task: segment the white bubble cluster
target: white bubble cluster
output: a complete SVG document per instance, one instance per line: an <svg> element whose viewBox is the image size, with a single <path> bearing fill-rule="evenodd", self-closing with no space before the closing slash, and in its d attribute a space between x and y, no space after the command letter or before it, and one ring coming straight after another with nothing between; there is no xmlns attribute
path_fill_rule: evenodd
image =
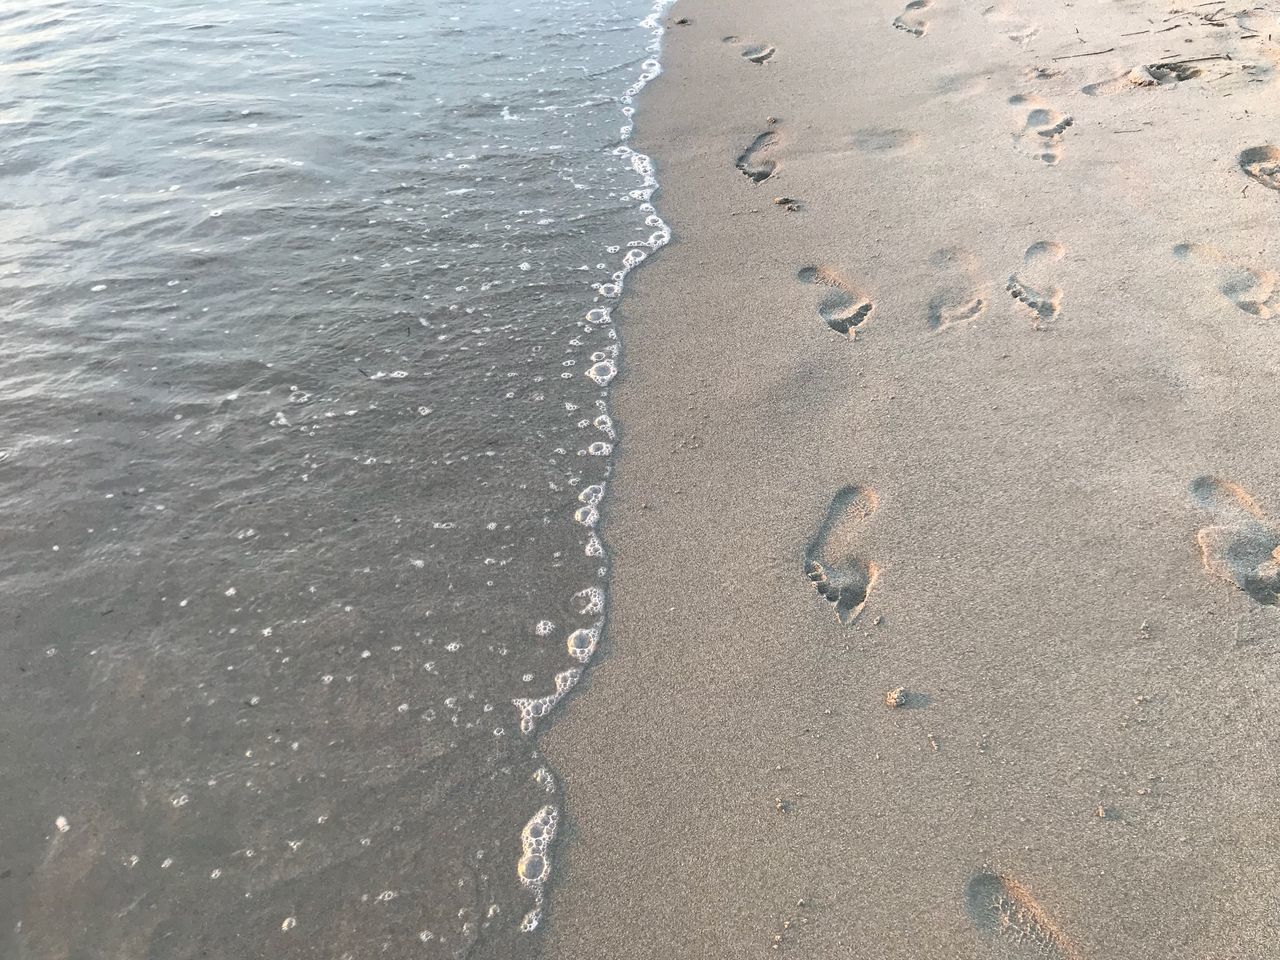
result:
<svg viewBox="0 0 1280 960"><path fill-rule="evenodd" d="M533 778L537 783L541 785L548 794L555 794L557 787L556 779L552 771L547 766L541 766L534 774Z"/></svg>
<svg viewBox="0 0 1280 960"><path fill-rule="evenodd" d="M534 904L521 921L520 930L527 932L536 929L541 920L544 903L544 888L551 871L551 862L548 855L550 846L555 837L559 821L559 810L554 804L548 804L540 809L521 831L522 855L517 866L517 873L522 884L534 892Z"/></svg>
<svg viewBox="0 0 1280 960"><path fill-rule="evenodd" d="M652 232L647 239L630 241L620 265L608 281L592 285L600 297L610 299L620 296L627 275L671 239L671 231L650 202L658 185L652 159L624 144L633 133L634 99L662 70L656 55L661 47L664 13L676 0L654 0L650 13L640 25L650 34L645 50L650 55L641 65L640 74L622 96L624 122L614 155L630 165L642 183L628 195L639 203L639 211ZM521 831L522 853L516 870L522 884L534 892L534 905L524 916L519 927L526 932L536 929L542 919L545 885L552 871L548 853L559 823L559 808L552 803L541 808ZM519 714L522 734L533 734L537 720L547 715L581 679L581 666L556 673L554 692L537 698L518 698L511 701ZM592 657L600 641L604 621L598 618L592 625L571 631L566 641L567 653L584 666ZM607 387L618 374L618 348L616 344L592 354L586 376L602 388ZM603 397L597 403L599 414L590 423L608 439L593 441L583 453L599 458L612 455L616 431ZM582 489L574 516L578 523L592 529L598 523L605 486L602 482ZM574 595L583 616L603 617L606 593L599 587L588 587ZM586 323L605 328L608 338L616 341L611 305L599 305L586 312ZM604 558L604 545L593 529L585 547L586 556ZM538 770L534 777L552 795L556 788L554 776L545 767ZM540 637L552 631L550 621L541 621L535 630ZM611 246L607 253L616 254L621 247Z"/></svg>
<svg viewBox="0 0 1280 960"><path fill-rule="evenodd" d="M548 714L553 707L574 687L580 678L581 674L579 668L571 668L555 675L555 692L538 698L518 698L511 700L520 715L521 732L528 735L534 731L536 720Z"/></svg>
<svg viewBox="0 0 1280 960"><path fill-rule="evenodd" d="M594 484L585 488L579 495L578 499L584 505L575 511L575 520L582 525L589 527L594 527L599 519L598 505L603 498L604 490L603 484Z"/></svg>
<svg viewBox="0 0 1280 960"><path fill-rule="evenodd" d="M572 632L567 639L567 647L569 655L580 662L585 663L589 661L597 648L600 636L600 624L591 627L578 629Z"/></svg>
<svg viewBox="0 0 1280 960"><path fill-rule="evenodd" d="M594 363L586 372L586 375L600 386L606 386L615 378L618 372L616 362L612 359L604 359Z"/></svg>
<svg viewBox="0 0 1280 960"><path fill-rule="evenodd" d="M593 425L611 440L616 439L616 434L611 417L607 413L603 413L594 419Z"/></svg>
<svg viewBox="0 0 1280 960"><path fill-rule="evenodd" d="M585 616L591 616L603 613L605 602L605 593L600 587L590 587L576 593L574 597L582 606L580 612Z"/></svg>
<svg viewBox="0 0 1280 960"><path fill-rule="evenodd" d="M658 186L653 160L624 144L633 133L634 99L662 70L657 56L664 31L663 14L676 0L654 0L649 14L640 24L650 35L640 73L621 98L624 121L614 155L630 165L642 183L628 195L639 203L639 211L652 232L647 239L630 241L620 265L608 281L593 285L600 297L611 299L620 296L627 275L671 239L671 231L650 202ZM548 852L559 822L559 808L550 803L539 810L521 831L522 853L516 870L522 884L534 892L534 905L524 916L519 927L526 932L536 929L541 921L544 903L544 887L552 871ZM581 679L581 666L555 674L555 691L539 698L518 698L511 701L519 714L522 734L533 734L537 720L547 715ZM589 662L599 643L604 621L597 619L592 625L572 631L566 641L568 654L582 665ZM609 442L597 440L578 452L601 458L611 455L616 432L604 398L597 400L599 414L590 422ZM600 387L607 387L618 373L618 348L616 343L605 350L592 353L586 375ZM602 482L582 489L574 520L590 528L597 524L605 487ZM601 587L589 587L574 594L583 616L602 618L606 596ZM611 305L599 305L586 312L585 323L606 328L608 339L616 341ZM584 548L588 557L605 557L604 545L593 529ZM534 777L552 795L556 788L554 775L544 767ZM541 637L553 629L549 621L541 621L535 630ZM614 255L622 248L611 245L607 252ZM568 412L575 412L576 406L566 405ZM606 569L602 563L599 573L603 576Z"/></svg>

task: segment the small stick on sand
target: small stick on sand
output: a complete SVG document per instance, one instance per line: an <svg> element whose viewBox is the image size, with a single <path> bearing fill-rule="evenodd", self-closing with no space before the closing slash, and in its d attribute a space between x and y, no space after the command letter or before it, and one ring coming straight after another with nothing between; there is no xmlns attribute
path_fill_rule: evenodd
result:
<svg viewBox="0 0 1280 960"><path fill-rule="evenodd" d="M1226 60L1230 61L1233 59L1227 54L1220 54L1209 56L1186 59L1178 59L1166 58L1158 62L1162 64L1173 65L1178 65L1219 60Z"/></svg>
<svg viewBox="0 0 1280 960"><path fill-rule="evenodd" d="M1094 51L1078 54L1061 56L1052 58L1053 61L1058 61L1062 60L1103 54L1115 51L1114 47L1102 50Z"/></svg>

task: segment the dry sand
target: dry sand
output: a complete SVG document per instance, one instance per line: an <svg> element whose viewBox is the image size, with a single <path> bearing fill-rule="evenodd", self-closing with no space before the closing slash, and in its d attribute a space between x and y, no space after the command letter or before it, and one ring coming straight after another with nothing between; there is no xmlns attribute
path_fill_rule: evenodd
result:
<svg viewBox="0 0 1280 960"><path fill-rule="evenodd" d="M615 409L625 432L604 526L614 560L609 634L588 678L542 739L564 781L568 823L558 850L547 952L562 960L761 957L1260 960L1280 956L1279 647L1275 545L1279 544L1280 188L1280 10L1143 1L965 4L952 0L684 0L672 10L662 76L640 102L639 147L655 156L674 243L634 276L620 311L625 352Z"/></svg>

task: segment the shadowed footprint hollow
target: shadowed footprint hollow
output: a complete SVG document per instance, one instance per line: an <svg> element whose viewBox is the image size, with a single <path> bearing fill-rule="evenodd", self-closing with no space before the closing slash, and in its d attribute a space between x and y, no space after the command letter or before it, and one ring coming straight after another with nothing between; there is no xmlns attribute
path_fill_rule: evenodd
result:
<svg viewBox="0 0 1280 960"><path fill-rule="evenodd" d="M807 578L814 586L819 596L835 606L837 618L843 626L852 623L863 610L879 576L879 566L862 556L859 546L866 525L878 509L879 497L873 490L859 485L847 485L839 490L831 501L823 521L805 552L803 569Z"/></svg>
<svg viewBox="0 0 1280 960"><path fill-rule="evenodd" d="M772 154L779 142L779 135L773 131L767 131L757 136L747 148L738 157L734 165L740 172L754 182L759 183L769 179L777 173L778 165Z"/></svg>
<svg viewBox="0 0 1280 960"><path fill-rule="evenodd" d="M1189 488L1193 504L1210 514L1213 523L1198 530L1196 538L1205 572L1234 585L1256 603L1265 606L1280 605L1280 531L1249 493L1240 485L1215 476L1204 475L1195 479Z"/></svg>
<svg viewBox="0 0 1280 960"><path fill-rule="evenodd" d="M807 266L798 272L796 278L802 282L825 288L829 291L817 307L819 315L829 328L853 340L859 328L868 320L875 306L834 270L824 266Z"/></svg>
<svg viewBox="0 0 1280 960"><path fill-rule="evenodd" d="M1078 955L1074 947L1028 890L1013 878L982 871L970 879L965 887L964 902L966 913L980 934L995 951L994 956L1011 960L1077 960Z"/></svg>

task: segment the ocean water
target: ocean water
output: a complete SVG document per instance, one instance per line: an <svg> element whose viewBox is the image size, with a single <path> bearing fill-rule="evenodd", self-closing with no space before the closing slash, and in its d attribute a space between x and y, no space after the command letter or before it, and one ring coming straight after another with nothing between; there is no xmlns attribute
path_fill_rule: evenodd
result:
<svg viewBox="0 0 1280 960"><path fill-rule="evenodd" d="M607 558L595 531L616 438L606 401L619 347L609 314L627 270L666 241L646 160L628 150L630 96L653 74L666 0L361 0L0 1L0 611L5 669L0 675L0 956L19 958L512 958L540 956L544 899L554 895L559 792L538 751L537 726L588 667L606 620Z"/></svg>

